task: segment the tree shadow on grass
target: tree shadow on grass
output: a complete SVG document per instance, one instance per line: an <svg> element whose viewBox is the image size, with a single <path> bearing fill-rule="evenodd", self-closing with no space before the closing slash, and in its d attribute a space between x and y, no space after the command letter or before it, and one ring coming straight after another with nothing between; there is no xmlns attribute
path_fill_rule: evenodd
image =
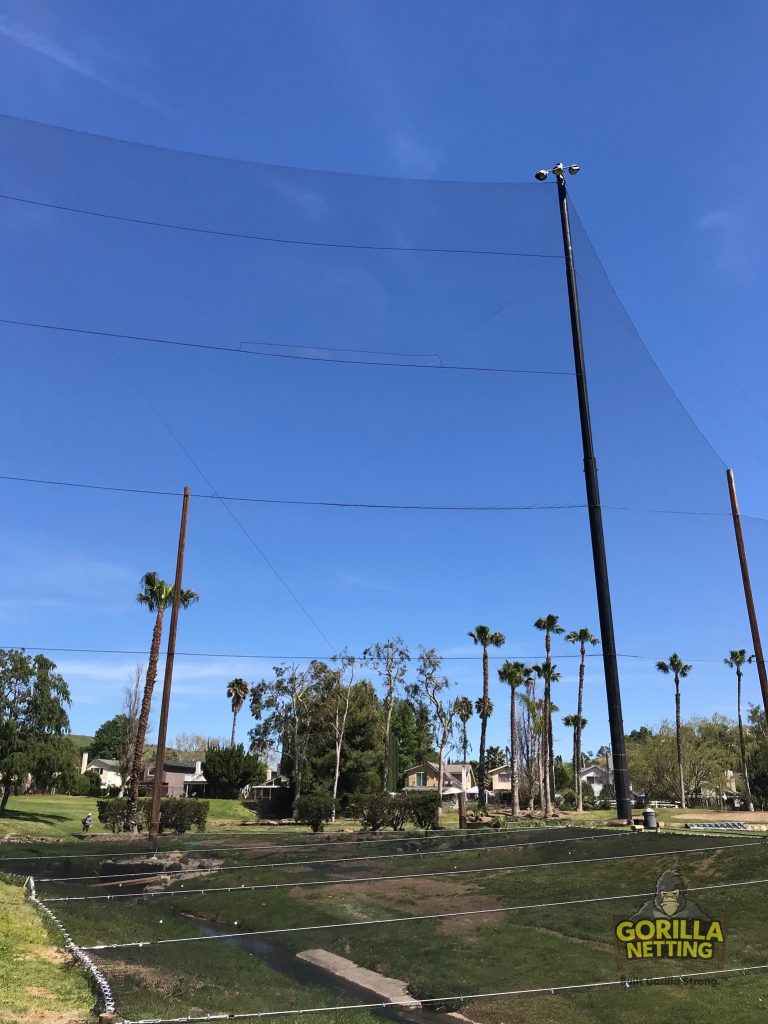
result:
<svg viewBox="0 0 768 1024"><path fill-rule="evenodd" d="M37 812L24 811L15 809L6 809L4 813L0 816L0 823L7 821L15 821L45 823L52 823L69 820L70 816L63 814L45 814Z"/></svg>

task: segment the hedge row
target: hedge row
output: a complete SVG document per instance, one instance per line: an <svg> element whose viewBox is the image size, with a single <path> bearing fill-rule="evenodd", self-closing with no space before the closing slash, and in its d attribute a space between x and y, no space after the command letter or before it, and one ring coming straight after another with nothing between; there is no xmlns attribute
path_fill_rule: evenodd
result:
<svg viewBox="0 0 768 1024"><path fill-rule="evenodd" d="M402 830L409 820L419 829L431 829L439 827L439 796L437 792L427 793L402 792L393 795L388 793L376 793L358 797L352 803L353 813L360 819L364 829L376 831L384 827L390 827L394 830Z"/></svg>
<svg viewBox="0 0 768 1024"><path fill-rule="evenodd" d="M200 832L205 830L210 805L208 801L189 798L172 797L161 799L160 831L171 831L181 834L188 832L194 827ZM106 798L97 800L98 820L114 834L125 829L128 810L128 798ZM139 832L149 828L151 811L151 798L141 798L138 802L137 823Z"/></svg>

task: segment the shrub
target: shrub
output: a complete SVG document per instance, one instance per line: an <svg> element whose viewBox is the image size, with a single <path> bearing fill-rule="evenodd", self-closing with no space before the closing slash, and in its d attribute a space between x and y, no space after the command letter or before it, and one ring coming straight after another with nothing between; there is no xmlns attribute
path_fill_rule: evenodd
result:
<svg viewBox="0 0 768 1024"><path fill-rule="evenodd" d="M194 827L200 832L205 831L210 806L208 801L187 797L166 798L161 801L160 831L173 831L179 834L186 833Z"/></svg>
<svg viewBox="0 0 768 1024"><path fill-rule="evenodd" d="M436 829L439 825L439 793L412 793L406 795L409 819L420 829Z"/></svg>
<svg viewBox="0 0 768 1024"><path fill-rule="evenodd" d="M173 831L180 834L188 831L194 826L202 833L205 829L209 808L208 801L189 798L166 798L161 801L160 831ZM97 800L97 819L109 830L115 833L125 830L128 807L128 798L104 798ZM139 831L148 830L151 814L151 799L142 797L138 802L137 826Z"/></svg>
<svg viewBox="0 0 768 1024"><path fill-rule="evenodd" d="M393 795L388 795L387 806L387 819L386 824L396 831L402 831L409 819L409 810L407 794L403 793L398 793Z"/></svg>
<svg viewBox="0 0 768 1024"><path fill-rule="evenodd" d="M389 807L390 798L388 793L373 793L361 796L357 799L357 815L360 819L364 830L378 831L387 824L390 812Z"/></svg>
<svg viewBox="0 0 768 1024"><path fill-rule="evenodd" d="M564 788L558 795L557 802L560 807L565 810L574 810L577 805L577 796L575 790L568 788Z"/></svg>
<svg viewBox="0 0 768 1024"><path fill-rule="evenodd" d="M297 818L303 824L309 825L314 833L323 831L325 823L330 820L333 814L334 805L333 798L328 794L319 793L303 795L297 800L296 805Z"/></svg>

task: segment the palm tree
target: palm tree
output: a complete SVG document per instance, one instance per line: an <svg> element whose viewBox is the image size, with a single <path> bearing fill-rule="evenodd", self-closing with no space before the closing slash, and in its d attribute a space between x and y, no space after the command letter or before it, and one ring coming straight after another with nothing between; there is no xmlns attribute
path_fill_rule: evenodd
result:
<svg viewBox="0 0 768 1024"><path fill-rule="evenodd" d="M577 711L575 716L567 716L573 718L574 738L574 783L577 799L577 811L583 811L581 771L581 740L583 727L582 722L586 650L587 643L594 646L600 643L599 639L592 635L587 627L567 633L565 639L568 643L579 644L580 656L579 677Z"/></svg>
<svg viewBox="0 0 768 1024"><path fill-rule="evenodd" d="M476 705L481 722L480 744L478 768L478 800L481 807L485 806L487 800L486 795L486 747L487 725L492 709L489 693L489 681L488 650L489 646L499 647L505 643L505 636L499 632L492 632L488 626L478 625L474 631L470 631L468 635L476 645L482 646L483 686L483 695Z"/></svg>
<svg viewBox="0 0 768 1024"><path fill-rule="evenodd" d="M554 766L553 743L550 679L541 673L545 683L544 692L544 730L542 738L545 748L545 815L550 818L553 813L554 781ZM553 613L537 619L534 623L534 627L545 633L545 666L551 667L551 636L564 633L564 628L559 625L559 617Z"/></svg>
<svg viewBox="0 0 768 1024"><path fill-rule="evenodd" d="M239 677L232 680L227 684L226 695L231 701L231 706L233 714L233 722L230 747L234 747L235 743L236 719L245 702L249 692L249 687L246 681Z"/></svg>
<svg viewBox="0 0 768 1024"><path fill-rule="evenodd" d="M563 717L562 721L565 726L574 730L573 737L573 762L574 786L577 796L577 810L582 810L581 801L581 797L580 772L581 768L580 759L580 736L581 732L588 724L586 719L577 715L567 715Z"/></svg>
<svg viewBox="0 0 768 1024"><path fill-rule="evenodd" d="M692 669L692 665L684 663L677 653L673 653L670 657L668 662L660 661L656 663L657 670L666 675L673 674L675 685L676 719L676 735L677 757L680 782L681 804L681 809L686 809L685 790L683 771L681 736L681 723L680 680L686 677Z"/></svg>
<svg viewBox="0 0 768 1024"><path fill-rule="evenodd" d="M455 702L455 712L461 723L461 743L463 758L463 762L466 764L468 760L468 753L469 747L467 735L467 724L473 713L473 708L471 700L467 697L463 696L457 698Z"/></svg>
<svg viewBox="0 0 768 1024"><path fill-rule="evenodd" d="M754 808L748 774L742 714L742 680L743 674L742 670L745 662L750 661L747 657L745 649L731 650L728 658L724 659L724 664L735 669L737 680L737 699L738 721L741 766L747 798L748 809L753 812Z"/></svg>
<svg viewBox="0 0 768 1024"><path fill-rule="evenodd" d="M511 662L506 660L498 671L499 679L510 687L510 759L512 812L513 816L518 816L520 812L519 791L519 772L517 748L517 725L516 702L517 689L522 685L526 684L533 674L533 670L520 661Z"/></svg>
<svg viewBox="0 0 768 1024"><path fill-rule="evenodd" d="M544 682L544 698L542 702L542 712L543 716L541 740L542 744L544 767L544 787L543 798L545 817L552 817L554 813L554 798L555 794L553 748L552 735L552 715L559 709L552 703L551 690L551 685L561 679L561 674L556 671L556 665L550 661L531 666L532 671Z"/></svg>
<svg viewBox="0 0 768 1024"><path fill-rule="evenodd" d="M129 782L129 794L127 810L127 827L132 832L136 832L138 828L137 818L138 792L146 734L159 661L162 636L164 611L172 603L174 587L160 578L156 572L147 572L140 581L141 590L136 597L137 602L147 608L155 617L141 706L137 726L132 765ZM191 590L182 590L180 597L180 605L184 608L199 600L199 595Z"/></svg>

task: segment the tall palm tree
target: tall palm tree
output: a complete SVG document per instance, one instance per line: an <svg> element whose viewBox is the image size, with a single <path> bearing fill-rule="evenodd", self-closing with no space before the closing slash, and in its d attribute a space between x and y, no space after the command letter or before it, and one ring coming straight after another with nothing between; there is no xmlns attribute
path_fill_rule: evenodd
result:
<svg viewBox="0 0 768 1024"><path fill-rule="evenodd" d="M469 747L467 735L467 724L473 713L473 708L471 700L467 696L457 697L455 704L455 712L461 723L461 742L463 761L466 764L468 760L468 753Z"/></svg>
<svg viewBox="0 0 768 1024"><path fill-rule="evenodd" d="M246 681L239 677L232 680L227 684L226 695L231 701L231 706L233 714L233 721L230 746L234 747L235 743L236 721L237 716L242 708L249 693L249 687Z"/></svg>
<svg viewBox="0 0 768 1024"><path fill-rule="evenodd" d="M583 808L581 772L581 745L582 731L584 727L582 723L584 682L585 678L586 644L594 646L600 643L599 639L592 635L587 627L567 633L565 637L566 641L573 644L579 644L580 655L579 676L577 711L575 716L567 716L573 717L574 739L574 783L577 799L577 811L581 812Z"/></svg>
<svg viewBox="0 0 768 1024"><path fill-rule="evenodd" d="M748 774L742 713L742 688L743 666L748 660L745 649L730 650L729 657L724 659L724 664L735 669L737 681L737 699L738 721L741 766L746 792L748 808L752 812L754 808Z"/></svg>
<svg viewBox="0 0 768 1024"><path fill-rule="evenodd" d="M544 809L545 817L552 817L554 813L554 800L555 794L552 728L552 716L558 709L552 701L551 691L552 683L557 682L561 679L561 674L556 671L556 665L550 661L531 666L532 670L544 683L544 698L542 702L542 713L543 717L541 738L543 751L544 773Z"/></svg>
<svg viewBox="0 0 768 1024"><path fill-rule="evenodd" d="M527 692L521 698L527 712L531 731L531 738L535 756L536 767L538 778L538 790L539 808L543 814L545 809L544 794L543 745L543 700L535 698L535 684L527 688ZM533 784L531 784L531 794L529 798L529 809L533 809ZM535 666L531 667L535 670Z"/></svg>
<svg viewBox="0 0 768 1024"><path fill-rule="evenodd" d="M582 810L581 801L580 772L581 767L580 748L578 745L581 731L587 726L587 720L582 717L577 715L570 714L563 717L562 721L565 726L574 730L573 735L573 759L574 787L577 794L577 810Z"/></svg>
<svg viewBox="0 0 768 1024"><path fill-rule="evenodd" d="M147 572L140 581L141 590L136 597L137 602L145 607L155 616L145 682L136 734L132 765L129 782L129 794L127 810L127 826L131 832L136 832L138 828L137 816L138 792L146 734L159 661L162 636L164 610L172 604L174 589L173 585L161 579L156 572ZM183 590L180 596L180 605L184 608L199 600L199 595L191 590ZM156 784L161 784L163 780L155 780Z"/></svg>
<svg viewBox="0 0 768 1024"><path fill-rule="evenodd" d="M532 669L519 661L511 662L506 660L498 671L499 679L510 687L510 756L512 816L518 816L520 812L519 791L519 771L517 747L517 724L516 703L517 689L527 683L533 675Z"/></svg>
<svg viewBox="0 0 768 1024"><path fill-rule="evenodd" d="M670 657L668 662L660 661L656 663L657 670L666 675L673 674L675 685L676 723L676 735L677 757L680 783L681 803L681 809L686 809L685 788L683 770L681 735L681 715L680 680L686 677L694 666L685 664L677 653L673 653Z"/></svg>
<svg viewBox="0 0 768 1024"><path fill-rule="evenodd" d="M554 763L553 740L550 680L542 673L544 681L544 730L542 738L545 745L545 815L550 818L553 814L554 782ZM551 669L551 639L553 635L563 634L565 630L559 623L559 616L552 614L536 619L533 627L545 633L545 666Z"/></svg>
<svg viewBox="0 0 768 1024"><path fill-rule="evenodd" d="M490 646L499 647L505 643L505 636L499 632L492 632L488 626L478 625L474 631L470 631L468 635L476 645L482 646L483 686L483 694L476 706L481 722L480 744L478 770L478 801L482 808L486 803L486 743L488 718L492 712L492 706L489 694L489 681L488 650Z"/></svg>

